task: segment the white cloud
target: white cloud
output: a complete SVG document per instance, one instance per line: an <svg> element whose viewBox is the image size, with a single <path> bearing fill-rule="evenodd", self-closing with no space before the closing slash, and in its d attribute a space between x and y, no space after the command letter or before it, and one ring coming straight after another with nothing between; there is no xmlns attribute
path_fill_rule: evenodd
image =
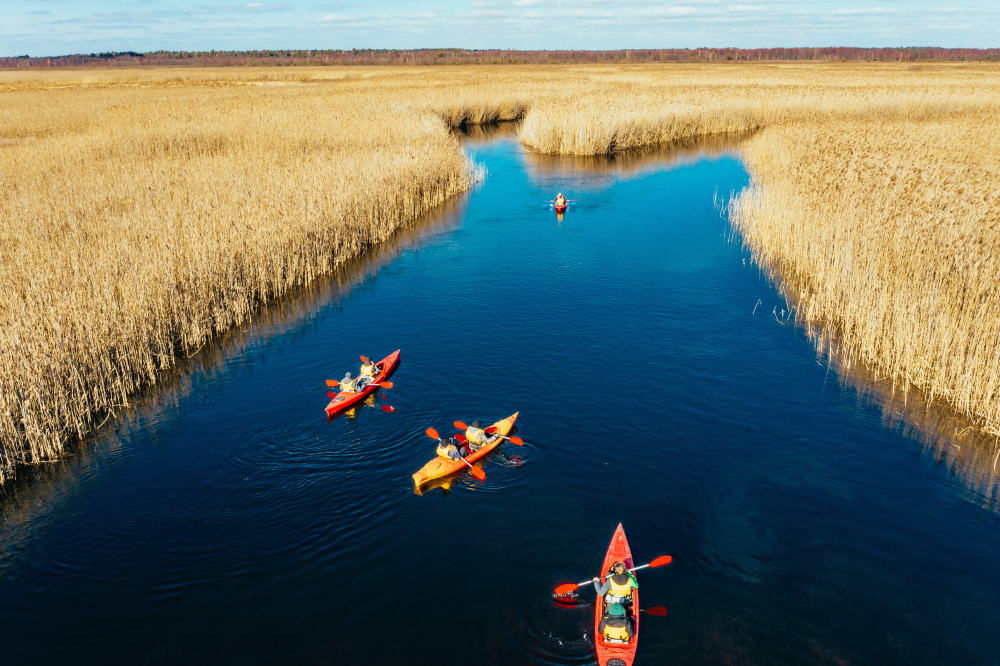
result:
<svg viewBox="0 0 1000 666"><path fill-rule="evenodd" d="M839 9L834 11L834 14L839 15L854 15L877 14L893 14L898 12L894 9L888 9L880 7L873 7L875 8L861 9Z"/></svg>

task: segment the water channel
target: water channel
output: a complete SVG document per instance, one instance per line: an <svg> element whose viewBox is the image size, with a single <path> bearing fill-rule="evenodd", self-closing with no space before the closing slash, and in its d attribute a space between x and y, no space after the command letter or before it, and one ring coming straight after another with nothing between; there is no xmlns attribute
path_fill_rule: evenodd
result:
<svg viewBox="0 0 1000 666"><path fill-rule="evenodd" d="M644 617L636 664L1000 664L1000 521L994 497L944 470L912 433L886 424L879 409L843 384L800 327L780 321L784 301L750 261L712 201L746 185L747 174L727 143L715 143L602 160L527 154L507 130L466 138L467 151L489 170L485 183L332 277L261 313L253 325L212 345L62 463L42 467L3 492L0 532L0 639L4 664L594 664L591 607L559 608L549 598L554 584L595 576L617 523L623 522L637 562L671 553L672 565L639 575L644 605L666 605L668 617ZM409 477L435 454L426 427L452 432L452 420L492 422L516 412L525 447L505 446L485 464L485 482L466 474L419 495ZM399 347L403 362L387 395L393 414L369 405L327 423L325 380L357 370L359 353L381 358ZM578 202L560 219L542 203L559 190Z"/></svg>

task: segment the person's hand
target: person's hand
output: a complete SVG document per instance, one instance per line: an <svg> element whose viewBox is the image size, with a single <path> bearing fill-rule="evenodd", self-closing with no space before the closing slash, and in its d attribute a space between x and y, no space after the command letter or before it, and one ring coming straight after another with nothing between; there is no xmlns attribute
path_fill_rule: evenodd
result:
<svg viewBox="0 0 1000 666"><path fill-rule="evenodd" d="M599 579L596 577L595 577L591 580L595 583L599 582Z"/></svg>

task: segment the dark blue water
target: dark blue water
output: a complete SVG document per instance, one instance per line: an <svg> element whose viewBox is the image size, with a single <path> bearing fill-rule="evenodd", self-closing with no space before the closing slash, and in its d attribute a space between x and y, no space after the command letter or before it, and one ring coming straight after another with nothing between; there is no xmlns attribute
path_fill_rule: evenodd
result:
<svg viewBox="0 0 1000 666"><path fill-rule="evenodd" d="M623 522L637 562L672 553L674 564L639 576L644 604L667 606L668 618L644 617L637 664L1000 664L1000 528L993 498L967 486L836 379L800 329L774 319L785 303L750 264L712 202L747 183L746 173L733 155L663 153L604 161L526 155L509 136L469 142L469 151L490 170L484 186L328 280L261 314L254 326L205 350L172 382L115 420L66 462L37 470L4 493L0 556L0 652L4 664L593 664L591 608L557 609L548 598L554 584L595 576L615 526ZM516 411L524 447L505 446L485 464L485 483L466 475L420 496L409 477L435 454L426 427L449 431L453 419L495 421ZM357 370L359 353L380 358L399 347L403 362L387 395L393 414L369 405L327 424L324 380ZM558 190L579 201L561 220L541 204Z"/></svg>

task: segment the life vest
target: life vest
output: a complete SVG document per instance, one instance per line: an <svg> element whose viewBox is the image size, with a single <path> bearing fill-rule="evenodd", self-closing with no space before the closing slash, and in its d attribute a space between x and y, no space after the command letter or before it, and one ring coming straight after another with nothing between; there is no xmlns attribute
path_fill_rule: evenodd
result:
<svg viewBox="0 0 1000 666"><path fill-rule="evenodd" d="M557 197L555 200L555 204L558 206L565 205L566 201L565 197Z"/></svg>
<svg viewBox="0 0 1000 666"><path fill-rule="evenodd" d="M467 430L465 434L468 440L481 444L486 442L486 433L481 429L470 426Z"/></svg>
<svg viewBox="0 0 1000 666"><path fill-rule="evenodd" d="M360 372L362 374L374 378L378 371L377 367L374 363L370 364L365 364L361 365Z"/></svg>
<svg viewBox="0 0 1000 666"><path fill-rule="evenodd" d="M341 391L346 392L354 392L354 380L345 380L341 379L340 386Z"/></svg>
<svg viewBox="0 0 1000 666"><path fill-rule="evenodd" d="M610 588L608 593L617 597L627 598L631 597L632 591L632 580L630 575L628 573L621 575L615 575L609 576L608 581Z"/></svg>
<svg viewBox="0 0 1000 666"><path fill-rule="evenodd" d="M627 618L623 616L615 617L610 616L605 619L603 632L603 636L607 639L618 641L627 642L631 639L629 628L629 624Z"/></svg>
<svg viewBox="0 0 1000 666"><path fill-rule="evenodd" d="M437 455L441 457L450 460L454 459L449 455L449 451L453 451L457 452L457 448L454 444L446 443L439 443L437 450Z"/></svg>

